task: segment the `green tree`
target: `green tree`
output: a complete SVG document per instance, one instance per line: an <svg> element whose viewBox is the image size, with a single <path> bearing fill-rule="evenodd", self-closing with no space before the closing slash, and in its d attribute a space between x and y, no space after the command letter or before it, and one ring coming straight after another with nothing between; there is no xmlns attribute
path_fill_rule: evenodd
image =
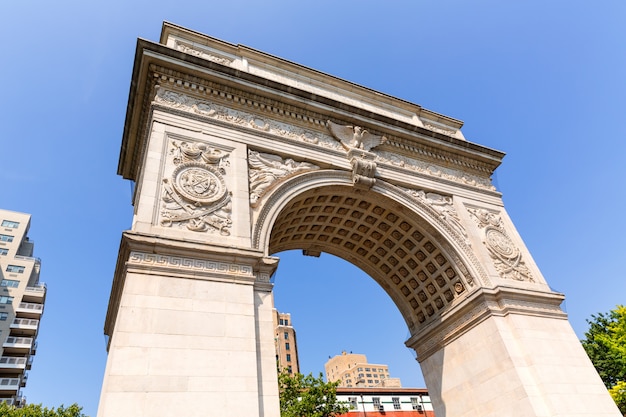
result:
<svg viewBox="0 0 626 417"><path fill-rule="evenodd" d="M585 334L585 338L582 342L584 348L621 412L626 416L626 306L619 305L607 314L592 315L592 320L587 320L590 326L589 330Z"/></svg>
<svg viewBox="0 0 626 417"><path fill-rule="evenodd" d="M346 413L349 409L346 404L337 402L336 389L340 382L324 382L321 372L317 378L310 374L305 376L299 373L292 375L283 370L278 375L279 383L280 406L281 417L331 417Z"/></svg>
<svg viewBox="0 0 626 417"><path fill-rule="evenodd" d="M83 408L75 404L73 404L66 408L62 405L55 409L53 408L49 409L41 405L29 404L21 408L14 407L5 403L0 403L0 416L5 417L89 417L81 412Z"/></svg>

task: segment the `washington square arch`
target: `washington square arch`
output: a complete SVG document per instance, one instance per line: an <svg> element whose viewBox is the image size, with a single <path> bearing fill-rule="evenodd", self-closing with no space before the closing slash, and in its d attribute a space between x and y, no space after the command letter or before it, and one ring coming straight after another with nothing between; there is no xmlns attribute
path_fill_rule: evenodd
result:
<svg viewBox="0 0 626 417"><path fill-rule="evenodd" d="M279 408L272 314L272 277L280 262L275 253L296 248L313 257L323 252L336 255L362 269L384 289L401 313L411 334L405 345L414 349L438 417L620 416L560 307L564 296L551 290L516 231L490 178L505 154L467 141L461 131L462 121L240 45L228 43L164 22L160 42L138 40L119 163L118 173L135 184L132 229L123 233L105 325L109 337L107 362L98 413L99 417L140 416L150 417L185 416L279 417Z"/></svg>

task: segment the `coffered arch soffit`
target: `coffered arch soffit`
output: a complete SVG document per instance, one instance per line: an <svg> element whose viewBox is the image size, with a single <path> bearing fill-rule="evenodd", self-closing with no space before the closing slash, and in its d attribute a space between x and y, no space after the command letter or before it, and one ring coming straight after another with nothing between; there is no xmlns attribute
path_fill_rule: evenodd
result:
<svg viewBox="0 0 626 417"><path fill-rule="evenodd" d="M256 208L253 221L253 244L268 254L300 248L312 256L324 252L337 256L355 265L371 276L390 296L399 309L412 333L440 318L442 314L458 304L476 289L489 283L486 275L466 241L456 232L426 203L417 198L413 198L401 189L380 180L370 189L355 187L349 172L330 170L320 170L294 176L266 195Z"/></svg>

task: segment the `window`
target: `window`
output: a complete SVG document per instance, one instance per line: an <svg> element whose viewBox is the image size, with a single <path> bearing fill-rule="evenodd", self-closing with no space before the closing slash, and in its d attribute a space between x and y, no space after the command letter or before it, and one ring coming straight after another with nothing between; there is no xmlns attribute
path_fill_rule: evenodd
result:
<svg viewBox="0 0 626 417"><path fill-rule="evenodd" d="M287 319L279 319L279 324L281 325L288 326L289 320Z"/></svg>
<svg viewBox="0 0 626 417"><path fill-rule="evenodd" d="M12 242L14 238L14 236L8 235L0 234L0 241L7 242Z"/></svg>
<svg viewBox="0 0 626 417"><path fill-rule="evenodd" d="M1 281L0 282L0 286L3 287L18 287L20 282L16 280L4 279Z"/></svg>
<svg viewBox="0 0 626 417"><path fill-rule="evenodd" d="M373 397L372 399L374 407L377 409L381 406L380 399L380 397Z"/></svg>
<svg viewBox="0 0 626 417"><path fill-rule="evenodd" d="M8 317L8 313L6 312L1 312L0 315L0 321L6 321Z"/></svg>
<svg viewBox="0 0 626 417"><path fill-rule="evenodd" d="M357 407L357 397L349 397L348 401L349 403L349 408L352 409L356 409Z"/></svg>
<svg viewBox="0 0 626 417"><path fill-rule="evenodd" d="M372 374L368 373L365 375L368 377L372 377Z"/></svg>
<svg viewBox="0 0 626 417"><path fill-rule="evenodd" d="M290 350L290 345L287 341L285 344L285 350Z"/></svg>
<svg viewBox="0 0 626 417"><path fill-rule="evenodd" d="M371 371L370 368L365 368L366 373L367 372L370 372Z"/></svg>
<svg viewBox="0 0 626 417"><path fill-rule="evenodd" d="M6 296L0 296L0 304L12 304L13 300L14 297Z"/></svg>
<svg viewBox="0 0 626 417"><path fill-rule="evenodd" d="M394 410L400 410L401 408L400 402L400 398L398 397L392 397L392 399Z"/></svg>
<svg viewBox="0 0 626 417"><path fill-rule="evenodd" d="M7 255L8 253L8 249L4 248L0 248L0 255Z"/></svg>
<svg viewBox="0 0 626 417"><path fill-rule="evenodd" d="M359 373L358 376L359 377L364 377L364 374L363 373Z"/></svg>
<svg viewBox="0 0 626 417"><path fill-rule="evenodd" d="M359 372L363 371L363 368L360 367L357 369Z"/></svg>
<svg viewBox="0 0 626 417"><path fill-rule="evenodd" d="M293 373L292 367L290 364L287 369L288 373L291 374Z"/></svg>
<svg viewBox="0 0 626 417"><path fill-rule="evenodd" d="M287 362L291 362L291 354L286 354L286 360Z"/></svg>
<svg viewBox="0 0 626 417"><path fill-rule="evenodd" d="M289 339L289 335L288 332L284 332L284 339L287 339L285 340Z"/></svg>
<svg viewBox="0 0 626 417"><path fill-rule="evenodd" d="M411 397L410 400L411 398L412 409L415 410L421 411L423 408L419 398L415 397Z"/></svg>
<svg viewBox="0 0 626 417"><path fill-rule="evenodd" d="M25 269L25 267L23 266L12 265L8 265L6 269L6 272L21 273L23 273Z"/></svg>
<svg viewBox="0 0 626 417"><path fill-rule="evenodd" d="M370 379L366 382L368 382L368 384L373 384L373 380Z"/></svg>
<svg viewBox="0 0 626 417"><path fill-rule="evenodd" d="M19 226L19 222L12 221L8 220L3 220L1 225L2 227L11 228L16 228Z"/></svg>
<svg viewBox="0 0 626 417"><path fill-rule="evenodd" d="M378 378L378 374L373 374L374 379L375 378Z"/></svg>
<svg viewBox="0 0 626 417"><path fill-rule="evenodd" d="M373 382L376 384L379 384L380 381L377 379Z"/></svg>

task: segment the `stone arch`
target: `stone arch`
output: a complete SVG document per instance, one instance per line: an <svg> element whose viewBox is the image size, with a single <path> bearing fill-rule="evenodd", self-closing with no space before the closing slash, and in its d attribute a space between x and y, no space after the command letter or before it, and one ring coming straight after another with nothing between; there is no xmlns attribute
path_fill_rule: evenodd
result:
<svg viewBox="0 0 626 417"><path fill-rule="evenodd" d="M354 187L350 174L343 171L320 170L291 177L273 189L258 206L258 214L253 225L253 239L256 246L268 255L290 249L302 249L305 253L316 256L321 252L333 254L359 267L371 276L390 296L400 311L412 335L430 323L437 321L442 314L458 304L483 284L485 275L481 268L473 268L473 260L465 255L471 251L466 242L425 202L412 198L399 188L381 181L371 188Z"/></svg>
<svg viewBox="0 0 626 417"><path fill-rule="evenodd" d="M615 416L619 415L560 307L564 296L550 290L508 215L490 178L505 154L465 140L461 121L240 45L229 44L165 22L160 43L138 40L117 174L135 182L133 201L135 208L131 230L123 233L105 324L109 350L98 417L126 415L162 417L178 414L197 416L211 414L260 417L279 416L270 276L277 269L278 259L267 255L284 249L301 248L313 255L322 251L333 253L360 267L383 287L398 306L413 334L406 344L415 349L437 416ZM189 159L180 170L174 147ZM269 152L265 161L252 152Z"/></svg>

